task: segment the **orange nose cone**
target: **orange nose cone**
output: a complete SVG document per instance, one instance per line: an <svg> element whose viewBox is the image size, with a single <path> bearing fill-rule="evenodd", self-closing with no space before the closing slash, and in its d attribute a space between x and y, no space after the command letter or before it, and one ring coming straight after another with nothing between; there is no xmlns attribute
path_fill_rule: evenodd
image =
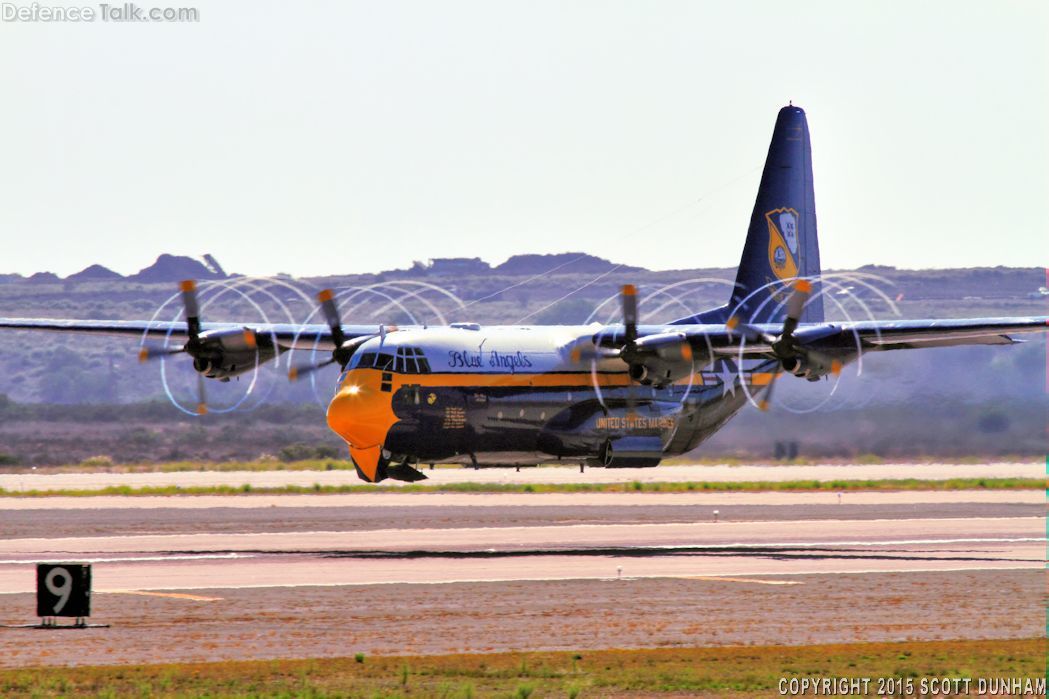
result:
<svg viewBox="0 0 1049 699"><path fill-rule="evenodd" d="M365 449L382 445L390 428L397 420L391 408L392 391L381 391L380 372L372 370L351 371L328 406L327 419L329 427L352 447L359 449Z"/></svg>

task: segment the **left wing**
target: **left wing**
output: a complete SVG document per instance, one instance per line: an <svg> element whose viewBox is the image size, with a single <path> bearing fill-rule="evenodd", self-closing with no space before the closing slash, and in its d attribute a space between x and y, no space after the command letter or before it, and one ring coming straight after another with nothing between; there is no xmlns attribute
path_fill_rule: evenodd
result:
<svg viewBox="0 0 1049 699"><path fill-rule="evenodd" d="M45 331L110 336L121 336L154 341L166 339L184 340L189 338L188 324L183 321L145 321L0 318L0 329ZM308 349L333 350L332 329L326 324L221 323L208 322L199 324L202 335L234 331L252 331L262 341L271 340L280 351L295 349ZM379 331L379 326L342 326L345 339L350 340L363 336L376 335Z"/></svg>

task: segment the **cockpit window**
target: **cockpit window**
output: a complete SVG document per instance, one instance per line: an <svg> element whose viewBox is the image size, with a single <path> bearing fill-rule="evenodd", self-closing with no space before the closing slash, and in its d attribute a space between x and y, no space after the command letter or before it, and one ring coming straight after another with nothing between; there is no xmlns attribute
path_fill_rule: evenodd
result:
<svg viewBox="0 0 1049 699"><path fill-rule="evenodd" d="M416 347L398 347L394 355L385 353L365 352L353 356L347 368L376 368L381 370L407 374L418 374L431 373L431 368L421 349Z"/></svg>
<svg viewBox="0 0 1049 699"><path fill-rule="evenodd" d="M396 351L396 355L393 359L392 364L392 370L396 372L410 374L430 373L430 367L420 348L414 347L399 347ZM381 359L383 355L379 355L381 364Z"/></svg>

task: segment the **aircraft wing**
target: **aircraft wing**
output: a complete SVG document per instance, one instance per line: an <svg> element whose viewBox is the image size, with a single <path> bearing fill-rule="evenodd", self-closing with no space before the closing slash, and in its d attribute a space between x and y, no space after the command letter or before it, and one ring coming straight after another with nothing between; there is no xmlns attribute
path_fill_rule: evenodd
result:
<svg viewBox="0 0 1049 699"><path fill-rule="evenodd" d="M881 321L869 321L800 325L794 335L797 343L801 346L826 352L878 351L968 345L1000 345L1016 343L1014 335L1049 331L1049 316L1023 317ZM741 342L743 356L764 356L772 351L768 343L742 341L742 335L723 328L712 332L704 325L689 336L698 336L692 343L698 347L707 339L712 344L717 355L739 355ZM781 329L778 325L762 325L755 328L772 336L777 335Z"/></svg>
<svg viewBox="0 0 1049 699"><path fill-rule="evenodd" d="M0 329L46 331L108 336L123 336L143 340L162 341L166 338L182 341L188 337L187 323L180 321L147 321L0 318ZM201 332L252 329L261 337L271 338L280 349L333 349L332 332L327 324L271 324L250 323L201 323ZM379 333L379 326L342 326L346 340Z"/></svg>

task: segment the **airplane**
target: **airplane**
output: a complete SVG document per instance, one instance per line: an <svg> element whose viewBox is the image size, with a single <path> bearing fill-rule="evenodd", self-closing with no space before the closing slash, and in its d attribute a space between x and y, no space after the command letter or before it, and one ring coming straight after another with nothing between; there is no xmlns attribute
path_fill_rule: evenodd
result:
<svg viewBox="0 0 1049 699"><path fill-rule="evenodd" d="M664 324L642 325L636 287L622 287L622 323L573 326L483 326L465 321L442 326L343 325L332 290L318 294L325 324L214 323L201 321L194 281L181 283L184 322L0 318L0 328L130 336L151 340L177 338L184 343L171 349L145 345L141 359L186 353L198 373L199 412L206 412L204 379L228 380L293 349L332 351L326 362L292 368L288 378L296 379L329 364L342 369L327 411L327 425L345 441L359 477L368 482L424 480L420 464L450 463L509 466L557 462L613 468L654 467L664 458L690 452L737 414L754 394L767 409L777 377L788 374L814 381L834 375L864 352L975 344L1008 345L1018 342L1012 335L1046 331L1049 317L1034 317L826 322L816 220L809 130L804 110L791 104L778 112L733 290L727 304Z"/></svg>

